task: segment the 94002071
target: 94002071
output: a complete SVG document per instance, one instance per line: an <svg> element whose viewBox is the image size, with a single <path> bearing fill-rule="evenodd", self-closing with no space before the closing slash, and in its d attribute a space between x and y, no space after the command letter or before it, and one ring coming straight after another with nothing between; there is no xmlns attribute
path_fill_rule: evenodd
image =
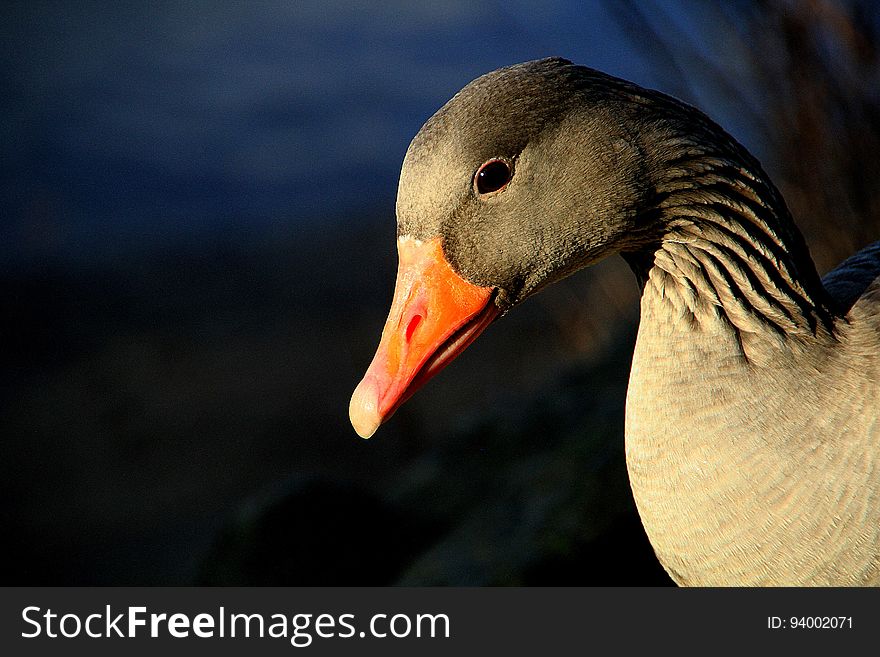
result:
<svg viewBox="0 0 880 657"><path fill-rule="evenodd" d="M853 629L853 620L851 616L792 616L788 617L772 616L767 616L767 629Z"/></svg>

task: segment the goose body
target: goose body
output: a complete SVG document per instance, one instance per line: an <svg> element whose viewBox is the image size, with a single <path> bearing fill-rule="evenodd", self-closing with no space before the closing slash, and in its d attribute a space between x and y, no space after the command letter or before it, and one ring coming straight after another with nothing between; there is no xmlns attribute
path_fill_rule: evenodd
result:
<svg viewBox="0 0 880 657"><path fill-rule="evenodd" d="M402 169L397 205L400 263L392 308L376 356L351 400L351 421L362 436L369 437L412 393L466 347L490 323L542 287L616 252L624 255L641 285L641 316L626 403L626 460L633 492L643 524L660 561L675 580L684 585L880 585L880 241L866 248L821 280L782 199L756 160L704 114L674 99L557 58L501 68L470 83L428 121L410 145Z"/></svg>

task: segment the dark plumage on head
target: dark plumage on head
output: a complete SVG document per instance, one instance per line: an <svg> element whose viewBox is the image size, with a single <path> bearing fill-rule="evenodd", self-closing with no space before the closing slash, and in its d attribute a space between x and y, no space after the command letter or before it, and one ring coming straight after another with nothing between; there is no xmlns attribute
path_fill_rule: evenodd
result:
<svg viewBox="0 0 880 657"><path fill-rule="evenodd" d="M658 155L645 146L646 131L674 130L667 110L661 121L657 99L645 96L634 85L557 57L516 65L488 73L468 84L425 123L410 145L403 163L397 199L398 234L424 239L441 236L446 257L465 278L476 284L499 288L499 304L508 307L552 281L584 265L645 239L645 226L638 221L639 209L649 205L652 188L651 170ZM504 161L513 173L509 184L498 193L480 194L473 181L481 165L494 158ZM663 104L670 104L681 112L697 112L658 93Z"/></svg>

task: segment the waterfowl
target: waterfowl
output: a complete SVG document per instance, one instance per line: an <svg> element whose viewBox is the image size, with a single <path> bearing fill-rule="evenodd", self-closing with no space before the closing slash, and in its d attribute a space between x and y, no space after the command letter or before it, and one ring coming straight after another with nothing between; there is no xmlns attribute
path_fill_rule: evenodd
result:
<svg viewBox="0 0 880 657"><path fill-rule="evenodd" d="M680 585L867 585L880 583L880 241L866 248L821 280L782 197L754 157L703 113L671 97L554 57L499 69L469 83L425 123L405 152L397 198L399 267L392 305L375 357L352 397L349 416L358 434L368 438L404 401L470 344L487 326L541 288L617 252L629 263L641 288L640 321L627 393L625 432L627 467L639 514L660 562Z"/></svg>

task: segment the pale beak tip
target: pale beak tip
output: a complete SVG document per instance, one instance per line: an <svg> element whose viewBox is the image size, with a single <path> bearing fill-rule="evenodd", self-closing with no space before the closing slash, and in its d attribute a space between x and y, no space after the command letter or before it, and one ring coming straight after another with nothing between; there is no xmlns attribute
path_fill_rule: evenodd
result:
<svg viewBox="0 0 880 657"><path fill-rule="evenodd" d="M365 377L357 386L350 401L349 414L351 423L358 435L365 439L369 438L376 432L382 421L381 417L378 411L378 390L376 385L369 377Z"/></svg>

